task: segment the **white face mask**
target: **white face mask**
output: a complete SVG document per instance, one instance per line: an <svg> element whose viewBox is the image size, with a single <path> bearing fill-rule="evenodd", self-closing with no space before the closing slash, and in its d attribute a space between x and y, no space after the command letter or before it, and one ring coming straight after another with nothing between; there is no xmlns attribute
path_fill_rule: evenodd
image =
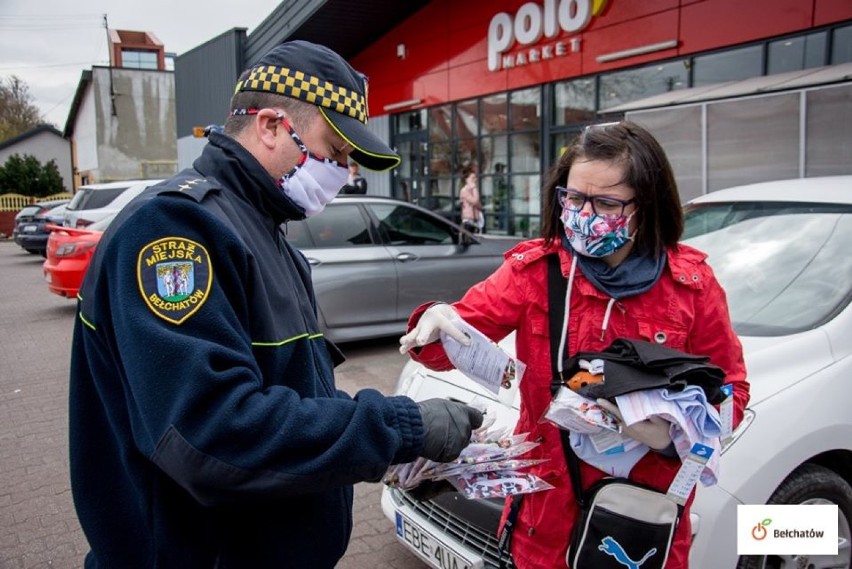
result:
<svg viewBox="0 0 852 569"><path fill-rule="evenodd" d="M297 165L280 179L279 187L291 200L304 209L306 217L311 217L321 212L347 182L348 178L348 166L327 158L320 157L310 152L295 132L291 125L284 120L283 115L278 116L302 152L303 157Z"/></svg>

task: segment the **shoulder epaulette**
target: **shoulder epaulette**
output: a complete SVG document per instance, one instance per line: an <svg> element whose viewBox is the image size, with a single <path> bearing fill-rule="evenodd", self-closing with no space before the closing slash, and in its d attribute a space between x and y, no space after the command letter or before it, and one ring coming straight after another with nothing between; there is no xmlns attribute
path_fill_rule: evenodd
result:
<svg viewBox="0 0 852 569"><path fill-rule="evenodd" d="M201 202L206 195L211 192L220 190L221 186L216 182L207 178L201 177L198 173L193 170L186 170L175 177L162 184L160 188L156 191L156 195L167 195L182 194L188 196L198 202Z"/></svg>

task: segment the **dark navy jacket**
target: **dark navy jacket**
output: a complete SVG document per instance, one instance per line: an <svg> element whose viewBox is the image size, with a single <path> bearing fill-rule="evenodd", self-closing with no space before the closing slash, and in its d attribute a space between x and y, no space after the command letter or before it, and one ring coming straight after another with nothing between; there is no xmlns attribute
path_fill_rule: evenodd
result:
<svg viewBox="0 0 852 569"><path fill-rule="evenodd" d="M101 241L81 289L72 350L70 386L70 457L72 489L78 516L92 549L86 560L87 568L332 568L344 552L351 533L352 483L378 480L391 463L412 461L423 446L423 428L417 405L406 397L385 397L373 390L363 390L353 398L334 388L332 347L319 331L308 263L280 236L279 223L305 217L250 154L229 137L213 134L194 167L141 194L113 221Z"/></svg>

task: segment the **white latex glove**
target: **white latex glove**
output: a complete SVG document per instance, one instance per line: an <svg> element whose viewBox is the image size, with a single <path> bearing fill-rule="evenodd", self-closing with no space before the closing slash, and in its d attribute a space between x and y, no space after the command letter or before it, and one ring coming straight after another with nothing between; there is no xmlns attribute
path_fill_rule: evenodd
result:
<svg viewBox="0 0 852 569"><path fill-rule="evenodd" d="M408 333L400 338L400 353L405 354L414 347L420 347L439 339L441 330L465 346L469 345L470 339L450 321L458 316L455 310L449 305L445 303L438 303L433 305L424 312L416 326Z"/></svg>
<svg viewBox="0 0 852 569"><path fill-rule="evenodd" d="M628 425L624 424L622 415L617 405L603 398L598 398L597 403L617 417L622 426L622 434L642 443L651 448L657 450L662 450L668 447L672 442L671 436L669 434L671 423L668 421L656 415L652 415L647 419Z"/></svg>

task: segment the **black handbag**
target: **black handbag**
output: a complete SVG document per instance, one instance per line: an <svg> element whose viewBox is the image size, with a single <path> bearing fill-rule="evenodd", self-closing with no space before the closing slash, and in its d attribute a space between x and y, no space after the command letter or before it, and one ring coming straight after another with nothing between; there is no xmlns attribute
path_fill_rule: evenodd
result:
<svg viewBox="0 0 852 569"><path fill-rule="evenodd" d="M664 569L683 507L659 491L639 485L626 478L605 477L584 492L582 485L579 459L570 444L570 432L559 429L573 490L580 512L573 529L566 557L566 565L572 569L621 569L625 567L641 569ZM564 383L559 363L559 343L561 339L567 283L560 269L558 255L550 255L548 262L548 303L551 358L553 376L552 389L554 393Z"/></svg>

